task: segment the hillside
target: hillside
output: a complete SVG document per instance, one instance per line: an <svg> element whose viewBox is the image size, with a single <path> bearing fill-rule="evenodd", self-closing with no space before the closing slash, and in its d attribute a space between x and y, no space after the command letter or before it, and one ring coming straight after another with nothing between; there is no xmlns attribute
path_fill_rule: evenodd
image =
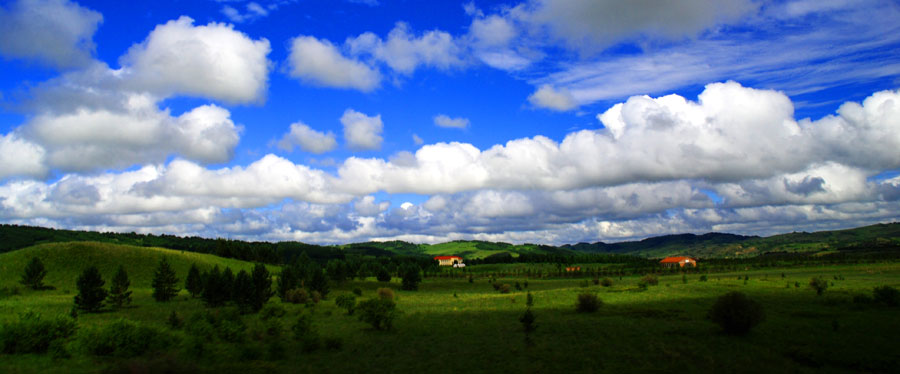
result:
<svg viewBox="0 0 900 374"><path fill-rule="evenodd" d="M160 260L165 257L174 268L179 278L183 281L192 263L196 263L201 271L217 265L221 268L229 267L236 272L242 269L251 271L253 263L210 255L150 247L142 247L93 242L71 242L43 244L0 254L0 288L17 286L23 270L32 257L40 258L48 272L44 280L45 284L61 289L74 290L75 281L83 269L91 265L97 266L106 281L112 278L120 264L124 266L130 278L132 288L150 288L153 274ZM270 272L277 271L278 267L270 266Z"/></svg>

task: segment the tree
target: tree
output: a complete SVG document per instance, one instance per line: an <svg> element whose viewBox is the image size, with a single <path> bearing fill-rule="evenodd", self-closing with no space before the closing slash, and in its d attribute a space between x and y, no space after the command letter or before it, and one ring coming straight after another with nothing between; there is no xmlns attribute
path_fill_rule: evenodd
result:
<svg viewBox="0 0 900 374"><path fill-rule="evenodd" d="M287 292L297 287L298 281L296 274L293 266L285 266L282 270L278 277L276 286L277 292L282 301L285 301L286 296Z"/></svg>
<svg viewBox="0 0 900 374"><path fill-rule="evenodd" d="M391 330L394 318L397 316L396 305L393 300L385 299L379 297L360 302L355 310L359 311L358 318L362 321L371 324L376 330Z"/></svg>
<svg viewBox="0 0 900 374"><path fill-rule="evenodd" d="M742 335L747 333L755 326L766 318L761 305L757 302L749 298L741 292L733 291L719 297L708 313L708 318L719 325L725 333L736 335Z"/></svg>
<svg viewBox="0 0 900 374"><path fill-rule="evenodd" d="M152 295L157 302L165 302L170 300L175 297L180 290L176 286L178 279L174 270L170 265L164 256L155 272L152 282L152 286L154 290Z"/></svg>
<svg viewBox="0 0 900 374"><path fill-rule="evenodd" d="M192 264L188 274L185 281L185 288L190 294L193 298L199 297L203 290L203 280L198 268L197 268L196 264Z"/></svg>
<svg viewBox="0 0 900 374"><path fill-rule="evenodd" d="M242 313L246 313L253 311L254 297L255 290L249 274L244 270L240 270L234 280L232 292L232 298Z"/></svg>
<svg viewBox="0 0 900 374"><path fill-rule="evenodd" d="M124 267L120 265L117 272L112 280L108 296L108 301L113 305L118 308L131 303L132 299L131 297L132 291L128 290L130 285L130 281Z"/></svg>
<svg viewBox="0 0 900 374"><path fill-rule="evenodd" d="M87 312L95 312L102 309L104 301L107 296L107 292L103 287L105 283L102 278L98 269L92 265L85 269L76 281L78 292L74 299L76 307Z"/></svg>
<svg viewBox="0 0 900 374"><path fill-rule="evenodd" d="M203 276L204 284L203 290L201 296L205 303L209 307L217 307L225 304L229 297L230 290L226 288L222 280L223 276L217 264L211 271Z"/></svg>
<svg viewBox="0 0 900 374"><path fill-rule="evenodd" d="M33 257L29 263L25 266L24 272L21 278L20 283L35 290L39 290L44 288L43 279L46 276L47 272L41 260L37 257Z"/></svg>
<svg viewBox="0 0 900 374"><path fill-rule="evenodd" d="M222 277L220 278L221 286L223 292L224 302L233 301L233 293L234 281L235 277L233 272L230 267L226 267L222 273Z"/></svg>
<svg viewBox="0 0 900 374"><path fill-rule="evenodd" d="M253 287L252 302L252 309L255 311L259 311L268 300L274 295L274 291L272 289L272 282L270 274L267 269L263 264L257 263L254 267L251 274L251 279Z"/></svg>
<svg viewBox="0 0 900 374"><path fill-rule="evenodd" d="M809 284L816 292L817 296L821 296L828 287L828 281L821 277L815 277L811 279Z"/></svg>
<svg viewBox="0 0 900 374"><path fill-rule="evenodd" d="M327 295L330 289L329 282L322 269L318 264L312 263L307 269L307 273L308 277L306 282L307 288L311 291L317 291L323 296Z"/></svg>
<svg viewBox="0 0 900 374"><path fill-rule="evenodd" d="M379 266L377 271L376 272L376 277L379 282L390 282L391 278L391 275L387 269L383 266Z"/></svg>
<svg viewBox="0 0 900 374"><path fill-rule="evenodd" d="M420 268L414 264L410 263L403 266L401 270L401 274L402 280L401 289L406 290L417 290L418 286L422 279L420 272Z"/></svg>

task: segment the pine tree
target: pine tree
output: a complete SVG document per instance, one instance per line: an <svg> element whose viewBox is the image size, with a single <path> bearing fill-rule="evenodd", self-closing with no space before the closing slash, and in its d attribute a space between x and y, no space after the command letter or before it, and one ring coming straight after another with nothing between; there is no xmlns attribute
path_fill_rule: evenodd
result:
<svg viewBox="0 0 900 374"><path fill-rule="evenodd" d="M234 297L233 292L233 285L235 277L230 267L226 267L222 274L221 281L222 285L221 286L224 291L223 295L225 302L233 301Z"/></svg>
<svg viewBox="0 0 900 374"><path fill-rule="evenodd" d="M264 265L258 263L253 267L251 279L253 286L253 301L252 306L254 311L259 311L263 306L274 294L272 287L272 282L270 274Z"/></svg>
<svg viewBox="0 0 900 374"><path fill-rule="evenodd" d="M168 301L175 297L180 290L176 286L178 282L175 271L174 271L164 256L160 262L152 281L152 286L154 290L152 295L156 301L161 302Z"/></svg>
<svg viewBox="0 0 900 374"><path fill-rule="evenodd" d="M190 294L193 298L199 297L203 290L203 281L200 273L198 267L193 263L185 280L185 288Z"/></svg>
<svg viewBox="0 0 900 374"><path fill-rule="evenodd" d="M217 307L225 304L228 298L229 289L225 288L222 279L222 274L217 265L210 271L203 276L204 284L203 290L201 296L207 306L212 307Z"/></svg>
<svg viewBox="0 0 900 374"><path fill-rule="evenodd" d="M389 282L391 279L391 275L387 269L387 268L383 266L379 266L379 267L376 273L376 277L379 282Z"/></svg>
<svg viewBox="0 0 900 374"><path fill-rule="evenodd" d="M84 270L82 274L77 278L76 283L78 289L78 293L74 299L76 307L87 312L95 312L102 309L104 301L107 296L107 292L103 287L105 283L102 278L98 269L94 266L90 266Z"/></svg>
<svg viewBox="0 0 900 374"><path fill-rule="evenodd" d="M305 283L307 288L311 291L317 291L324 297L329 291L329 282L322 269L317 263L311 263L307 268L307 273L308 277Z"/></svg>
<svg viewBox="0 0 900 374"><path fill-rule="evenodd" d="M282 270L278 277L276 288L277 288L277 292L280 298L284 301L286 296L287 292L297 287L298 281L296 274L293 266L285 266Z"/></svg>
<svg viewBox="0 0 900 374"><path fill-rule="evenodd" d="M128 290L130 283L128 276L123 266L120 265L116 274L112 280L108 297L108 301L117 308L121 308L122 306L130 304L132 300L131 296L132 292Z"/></svg>
<svg viewBox="0 0 900 374"><path fill-rule="evenodd" d="M20 283L35 290L44 289L43 280L47 272L41 260L34 256L29 263L25 266L24 272L21 278Z"/></svg>
<svg viewBox="0 0 900 374"><path fill-rule="evenodd" d="M255 292L253 283L249 274L244 270L238 271L238 273L233 282L232 296L233 300L243 314L244 313L259 310L254 308L254 296Z"/></svg>

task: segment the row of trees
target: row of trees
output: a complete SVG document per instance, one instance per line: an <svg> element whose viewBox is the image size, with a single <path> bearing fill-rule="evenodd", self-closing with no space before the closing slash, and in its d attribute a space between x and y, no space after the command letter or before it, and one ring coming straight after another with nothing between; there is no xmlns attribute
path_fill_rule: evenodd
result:
<svg viewBox="0 0 900 374"><path fill-rule="evenodd" d="M112 280L109 290L104 288L105 282L96 266L92 265L83 270L76 282L78 293L74 298L74 309L89 312L97 312L104 308L106 302L117 308L129 305L132 300L130 288L130 281L124 266L120 265ZM180 290L177 286L178 279L174 270L164 257L156 269L152 282L153 292L153 297L156 301L163 302L168 301L175 297Z"/></svg>
<svg viewBox="0 0 900 374"><path fill-rule="evenodd" d="M235 275L228 266L223 271L216 265L210 271L200 272L196 264L192 264L185 282L185 287L192 297L200 297L208 307L217 307L232 303L238 307L243 313L258 312L263 306L274 294L271 276L264 264L256 264L249 274L246 270L241 270Z"/></svg>

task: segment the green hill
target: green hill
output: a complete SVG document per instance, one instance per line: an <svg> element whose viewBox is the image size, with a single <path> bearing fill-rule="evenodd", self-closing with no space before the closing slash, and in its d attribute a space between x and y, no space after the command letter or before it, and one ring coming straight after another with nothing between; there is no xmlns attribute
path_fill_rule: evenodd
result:
<svg viewBox="0 0 900 374"><path fill-rule="evenodd" d="M120 264L124 266L130 278L132 288L150 288L153 274L160 260L165 257L174 268L180 280L183 281L192 263L196 263L201 271L217 265L221 268L229 267L235 272L242 269L250 271L254 263L218 257L213 255L150 247L142 247L93 242L68 242L43 244L0 254L0 288L20 286L18 282L27 263L33 257L39 257L48 272L43 282L58 289L75 289L75 281L83 269L91 265L97 266L106 281L112 278ZM277 271L277 267L269 266L270 272Z"/></svg>

